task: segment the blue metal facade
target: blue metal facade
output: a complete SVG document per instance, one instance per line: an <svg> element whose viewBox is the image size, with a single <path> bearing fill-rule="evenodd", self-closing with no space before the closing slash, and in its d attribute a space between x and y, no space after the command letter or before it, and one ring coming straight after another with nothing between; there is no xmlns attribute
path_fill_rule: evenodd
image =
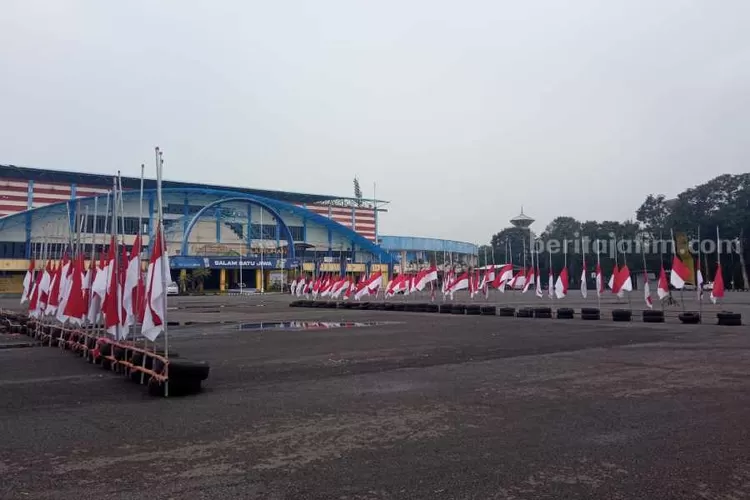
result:
<svg viewBox="0 0 750 500"><path fill-rule="evenodd" d="M456 254L473 255L477 255L478 249L477 245L470 243L457 241L432 238L415 237L405 236L386 236L384 235L379 237L379 243L382 249L391 252L407 252L407 257L410 253L417 252L447 252Z"/></svg>
<svg viewBox="0 0 750 500"><path fill-rule="evenodd" d="M275 238L278 242L282 237L290 243L290 254L294 255L294 244L289 228L284 222L283 212L289 213L303 220L303 243L307 242L307 224L316 224L324 228L328 235L328 255L333 256L332 240L334 233L350 243L353 256L355 249L371 254L374 260L387 264L394 262L391 254L353 230L328 218L288 202L230 190L198 188L170 188L162 190L164 195L176 195L182 199L184 208L182 221L183 234L187 237L197 219L196 215L200 215L212 206L216 206L226 202L247 201L249 210L250 205L260 206L273 214L279 222L275 229ZM92 202L95 197L87 197L53 204L29 210L0 219L0 232L4 229L20 224L24 225L26 240L26 257L30 256L31 246L32 226L35 218L56 215L68 220L68 209L74 209L80 203ZM148 234L153 237L157 200L156 189L148 189L143 191L149 214L144 214L144 220L148 220ZM199 213L191 217L189 211L189 197L198 195L216 198L204 206ZM125 200L140 196L137 189L123 192ZM106 195L98 195L100 207ZM249 230L247 237L249 242L250 237Z"/></svg>

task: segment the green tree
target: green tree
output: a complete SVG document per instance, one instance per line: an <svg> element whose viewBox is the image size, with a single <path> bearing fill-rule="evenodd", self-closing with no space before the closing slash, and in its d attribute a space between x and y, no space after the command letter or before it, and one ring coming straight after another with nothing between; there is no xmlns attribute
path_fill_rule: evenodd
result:
<svg viewBox="0 0 750 500"><path fill-rule="evenodd" d="M204 289L204 283L205 279L211 275L211 270L204 268L197 268L190 271L190 275L191 291L199 293L203 293Z"/></svg>
<svg viewBox="0 0 750 500"><path fill-rule="evenodd" d="M507 227L491 237L490 247L494 249L495 261L499 264L512 262L518 264L523 263L523 250L525 246L528 254L530 244L528 231L514 227Z"/></svg>

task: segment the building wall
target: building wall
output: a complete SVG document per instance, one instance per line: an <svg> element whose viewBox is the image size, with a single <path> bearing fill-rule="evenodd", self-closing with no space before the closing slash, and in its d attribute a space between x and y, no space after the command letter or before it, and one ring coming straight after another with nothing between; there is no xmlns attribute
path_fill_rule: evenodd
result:
<svg viewBox="0 0 750 500"><path fill-rule="evenodd" d="M93 196L107 192L107 188L74 184L52 183L38 183L32 180L14 178L0 177L0 217L15 214L31 208L36 208L76 198ZM374 208L351 208L327 206L323 204L296 204L315 213L329 218L353 230L372 241L376 241L376 220ZM202 201L198 198L192 198L188 201L191 206L200 205ZM183 204L185 200L173 200L174 203ZM165 199L165 205L169 204Z"/></svg>
<svg viewBox="0 0 750 500"><path fill-rule="evenodd" d="M404 236L388 236L384 235L379 237L379 243L382 248L388 251L425 252L446 252L458 254L472 255L476 255L478 251L478 246L474 244L460 241L431 238Z"/></svg>

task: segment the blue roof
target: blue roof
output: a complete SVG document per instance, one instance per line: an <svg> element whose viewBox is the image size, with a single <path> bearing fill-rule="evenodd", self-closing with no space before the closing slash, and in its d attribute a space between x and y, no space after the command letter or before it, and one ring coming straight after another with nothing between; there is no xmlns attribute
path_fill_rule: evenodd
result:
<svg viewBox="0 0 750 500"><path fill-rule="evenodd" d="M12 165L6 165L0 164L0 178L7 178L42 182L76 184L111 189L113 175L97 174L54 170ZM182 188L215 189L259 196L294 203L312 203L336 200L345 200L356 202L356 198L330 195L311 194L272 190L248 188L237 186L220 186L208 184L163 180L163 188ZM122 177L122 183L124 190L140 189L140 178L130 177ZM156 179L144 179L144 189L156 189ZM362 200L370 202L374 200ZM383 200L377 203L385 203Z"/></svg>

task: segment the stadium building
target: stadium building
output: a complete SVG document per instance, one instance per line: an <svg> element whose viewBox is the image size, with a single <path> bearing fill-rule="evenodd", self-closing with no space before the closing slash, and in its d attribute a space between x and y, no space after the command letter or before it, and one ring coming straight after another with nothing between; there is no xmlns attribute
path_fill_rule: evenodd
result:
<svg viewBox="0 0 750 500"><path fill-rule="evenodd" d="M385 201L202 184L164 180L162 186L165 229L173 280L185 284L199 275L201 288L223 290L237 288L273 290L288 281L290 273L306 272L361 273L374 271L393 272L393 265L405 258L407 254L379 245L378 241L393 241L378 232L379 216L385 212ZM0 165L0 293L20 293L22 280L31 258L60 258L76 235L81 235L76 242L87 256L97 256L107 244L112 227L112 202L113 176ZM124 177L121 181L123 197L117 228L128 247L140 231L146 249L153 233L157 206L156 180L144 179L143 200L140 196L140 179ZM433 240L428 248L416 249L413 239L408 256L417 261L420 252L440 248L440 240Z"/></svg>

